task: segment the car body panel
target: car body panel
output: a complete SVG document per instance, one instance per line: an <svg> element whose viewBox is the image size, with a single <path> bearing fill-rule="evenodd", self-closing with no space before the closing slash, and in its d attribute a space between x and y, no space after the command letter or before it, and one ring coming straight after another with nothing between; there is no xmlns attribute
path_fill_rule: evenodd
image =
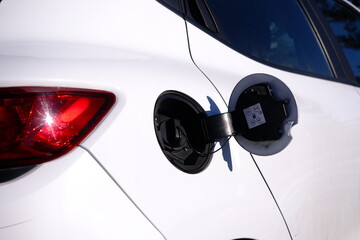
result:
<svg viewBox="0 0 360 240"><path fill-rule="evenodd" d="M357 139L360 132L360 99L358 94L359 88L322 79L287 72L270 67L245 57L220 43L192 25L188 24L191 52L195 62L217 87L225 99L230 99L233 88L243 77L256 73L265 73L276 77L283 81L290 89L294 95L297 103L299 116L298 124L291 129L292 141L288 147L278 154L263 157L255 156L257 162L280 206L294 238L299 239L358 239L360 235L357 227L360 221L359 209L360 167L359 148Z"/></svg>
<svg viewBox="0 0 360 240"><path fill-rule="evenodd" d="M285 239L289 238L285 226L269 192L248 153L239 148L234 152L221 151L214 155L211 163L207 169L201 173L193 175L183 173L170 164L163 154L157 142L153 125L153 111L154 103L162 90L175 89L191 96L207 111L211 111L208 98L218 103L218 109L225 109L225 105L221 106L221 99L211 85L199 84L207 80L192 64L174 76L171 66L164 67L170 72L163 71L159 74L157 68L160 64L150 65L153 71L137 75L132 74L132 81L122 85L123 95L126 101L116 120L111 121L111 127L106 131L102 131L102 138L97 138L95 134L82 144L95 154L128 194L162 231L164 235L171 239L210 239L244 237L252 237L261 238L266 237L257 230L267 228L266 236L272 235ZM162 84L160 89L152 84L144 84L141 79L145 77L155 79ZM138 85L142 85L137 91L139 97L125 94ZM110 151L103 151L104 147L110 149L119 149L115 155ZM192 79L186 85L186 79ZM117 139L110 142L106 139ZM136 150L132 147L136 143ZM253 212L255 207L257 211Z"/></svg>
<svg viewBox="0 0 360 240"><path fill-rule="evenodd" d="M156 56L129 61L115 60L75 60L12 56L2 56L0 60L1 71L0 78L4 87L15 82L19 87L30 84L44 86L96 87L114 92L118 98L115 106L104 121L81 145L95 156L131 199L167 238L176 239L206 239L249 237L263 238L268 235L274 238L289 239L286 227L266 186L247 152L238 148L232 153L225 151L215 154L208 169L202 173L196 175L184 174L171 165L163 154L157 142L153 125L153 110L156 99L161 92L168 89L177 89L195 97L205 110L211 112L209 99L219 103L218 108L223 112L226 108L225 104L221 105L222 100L210 83L195 67L192 63L163 59ZM154 79L161 83L161 87L145 80ZM148 70L143 72L135 71L140 67ZM62 44L57 44L55 49L60 49ZM237 146L236 142L231 141L231 145ZM267 230L259 233L259 228ZM53 161L61 162L61 158ZM22 49L19 45L15 49ZM26 48L32 48L25 44ZM49 48L46 44L43 48ZM115 83L117 87L112 89ZM7 46L8 55L10 51Z"/></svg>
<svg viewBox="0 0 360 240"><path fill-rule="evenodd" d="M227 107L218 93L208 80L193 64L189 55L184 21L154 1L78 1L17 1L2 1L0 8L0 86L58 86L106 90L114 93L118 100L108 115L80 146L85 149L102 164L108 176L112 178L131 200L165 237L171 239L215 239L256 238L290 239L287 229L268 189L247 151L230 147L214 155L211 164L206 171L196 175L185 174L172 166L161 151L155 135L153 113L156 99L164 90L177 90L192 96L210 114L226 111ZM96 230L90 222L75 223L79 235L89 236L89 228L94 231L93 238L102 233L103 229ZM22 178L16 179L13 183L34 175L37 171L62 164L63 159L71 158L73 162L72 152L64 157L45 164ZM51 185L38 195L46 195L56 191L58 185ZM114 210L114 215L121 215L120 210L127 205L118 200L119 207L112 201L107 208L115 204L119 211ZM11 221L2 220L4 226L27 220L27 216ZM37 213L43 220L52 212L44 213L36 208ZM142 231L142 225L130 222L129 233L134 226ZM68 238L68 232L57 233L59 238ZM96 194L90 182L87 186L92 195ZM13 203L6 214L11 214L17 203ZM11 228L4 236L15 236ZM109 238L121 238L109 232ZM89 211L86 205L78 211ZM41 228L48 225L41 220ZM46 238L40 233L35 238ZM129 217L125 211L121 217ZM238 144L231 139L230 145ZM215 103L217 111L211 110ZM21 211L27 211L25 204ZM35 221L33 228L39 227Z"/></svg>
<svg viewBox="0 0 360 240"><path fill-rule="evenodd" d="M69 154L57 160L39 166L16 180L1 184L0 191L0 211L2 216L0 220L0 239L98 239L102 238L109 239L164 239L163 237L118 187L114 181L107 175L91 155L83 149L78 148Z"/></svg>
<svg viewBox="0 0 360 240"><path fill-rule="evenodd" d="M102 1L38 0L3 0L0 5L0 87L33 86L67 87L106 90L115 93L117 100L113 108L102 122L75 150L60 158L44 164L14 180L0 185L0 238L17 239L23 236L30 239L100 239L237 239L241 238L264 239L292 239L272 194L276 198L295 239L359 239L360 168L357 136L360 132L359 88L325 80L284 71L256 62L228 48L191 25L185 26L184 20L155 1L142 0L132 1L106 0ZM299 122L292 130L293 140L286 149L276 155L254 158L232 138L227 143L217 144L214 150L221 149L213 155L210 165L200 174L187 174L176 169L164 155L157 141L154 129L154 105L159 95L166 90L175 90L187 94L200 104L209 115L227 112L231 94L238 81L253 73L265 73L279 78L292 90L298 106ZM191 53L196 66L190 56L186 29L188 29Z"/></svg>

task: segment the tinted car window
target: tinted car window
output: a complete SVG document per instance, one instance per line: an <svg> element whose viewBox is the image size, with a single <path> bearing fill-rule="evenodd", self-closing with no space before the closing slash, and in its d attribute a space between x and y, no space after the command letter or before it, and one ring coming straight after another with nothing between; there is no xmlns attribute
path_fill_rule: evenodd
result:
<svg viewBox="0 0 360 240"><path fill-rule="evenodd" d="M321 10L324 16L328 22L331 28L343 50L353 72L357 80L360 84L360 16L343 5L333 0L316 0L317 4Z"/></svg>
<svg viewBox="0 0 360 240"><path fill-rule="evenodd" d="M309 23L300 6L296 0L254 0L248 1L228 0L225 5L223 0L206 0L207 4L215 21L218 28L218 33L212 35L234 49L243 54L266 63L274 64L289 69L293 69L326 76L333 76L321 48Z"/></svg>

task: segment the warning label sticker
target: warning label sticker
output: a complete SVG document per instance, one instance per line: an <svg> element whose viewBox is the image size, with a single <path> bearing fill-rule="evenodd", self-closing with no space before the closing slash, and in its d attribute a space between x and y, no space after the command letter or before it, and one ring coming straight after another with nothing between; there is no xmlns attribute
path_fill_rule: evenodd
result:
<svg viewBox="0 0 360 240"><path fill-rule="evenodd" d="M266 123L265 117L262 110L260 103L258 103L254 105L244 109L243 111L245 115L249 129L251 129Z"/></svg>

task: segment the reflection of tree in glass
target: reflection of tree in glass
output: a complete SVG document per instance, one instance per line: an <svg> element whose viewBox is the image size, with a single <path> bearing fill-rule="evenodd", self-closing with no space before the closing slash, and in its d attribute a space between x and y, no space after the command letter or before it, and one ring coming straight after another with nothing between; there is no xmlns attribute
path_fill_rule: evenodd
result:
<svg viewBox="0 0 360 240"><path fill-rule="evenodd" d="M346 8L342 5L333 0L316 0L317 4L320 8L326 19L329 23L339 42L343 48L353 70L355 75L358 82L360 82L360 65L358 65L359 61L360 52L360 19L359 15L353 12ZM360 0L353 0L352 3L358 7L360 4Z"/></svg>
<svg viewBox="0 0 360 240"><path fill-rule="evenodd" d="M360 24L360 20L358 16L354 14L350 14L350 12L344 11L344 8L340 8L339 5L335 5L335 4L326 0L317 0L318 6L321 8L323 13L327 19L330 23L338 23L342 24L345 31L341 32L344 33L340 35L339 32L336 33L338 40L344 47L354 49L360 49L360 30L359 28ZM353 2L360 2L360 0L357 0Z"/></svg>

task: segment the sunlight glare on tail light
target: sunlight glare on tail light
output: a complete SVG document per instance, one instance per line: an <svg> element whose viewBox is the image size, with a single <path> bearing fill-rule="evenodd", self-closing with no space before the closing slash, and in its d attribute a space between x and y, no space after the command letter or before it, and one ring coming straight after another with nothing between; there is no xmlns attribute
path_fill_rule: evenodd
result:
<svg viewBox="0 0 360 240"><path fill-rule="evenodd" d="M17 87L15 88L0 88L0 168L42 163L59 157L70 151L80 143L96 126L111 108L115 101L115 95L109 92L92 90L65 88L33 87Z"/></svg>
<svg viewBox="0 0 360 240"><path fill-rule="evenodd" d="M75 102L67 109L61 114L61 120L64 122L70 122L77 118L78 117L88 108L90 104L90 100L86 98L80 98Z"/></svg>

